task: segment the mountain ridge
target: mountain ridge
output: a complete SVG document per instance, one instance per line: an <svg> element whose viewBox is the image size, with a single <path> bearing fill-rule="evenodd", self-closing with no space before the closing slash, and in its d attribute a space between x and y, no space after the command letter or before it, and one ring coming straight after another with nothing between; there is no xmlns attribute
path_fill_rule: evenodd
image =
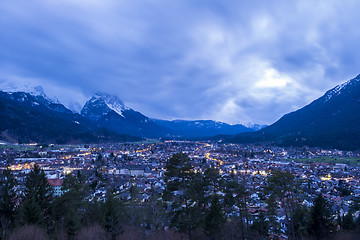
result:
<svg viewBox="0 0 360 240"><path fill-rule="evenodd" d="M360 148L360 127L358 123L360 122L360 74L358 76L327 91L324 95L302 108L290 113L286 114L277 121L269 126L256 132L248 134L241 134L234 136L226 137L218 136L218 139L222 139L229 142L250 143L268 143L280 145L289 145L302 146L307 145L312 146L325 147L354 150Z"/></svg>
<svg viewBox="0 0 360 240"><path fill-rule="evenodd" d="M234 134L242 132L254 131L240 124L232 125L218 121L208 120L174 120L170 121L168 120L152 119L128 107L118 98L108 94L100 93L96 93L84 106L81 112L82 116L86 117L97 122L103 126L119 133L133 134L137 136L155 138L163 137L168 138L179 138L208 137L220 134Z"/></svg>
<svg viewBox="0 0 360 240"><path fill-rule="evenodd" d="M220 133L225 134L245 132L250 132L254 130L245 126L241 124L235 124L231 125L223 122L211 120L179 120L181 119L174 120L170 120L150 119L159 125L173 130L173 135L181 137L209 137L214 136Z"/></svg>
<svg viewBox="0 0 360 240"><path fill-rule="evenodd" d="M219 134L234 134L242 132L254 131L240 124L229 124L217 121L209 120L180 120L170 121L166 120L152 119L133 109L127 106L116 96L104 93L96 92L85 104L78 115L66 107L57 100L48 98L41 86L23 89L30 92L26 92L13 90L1 91L2 97L1 99L2 103L8 111L3 113L3 117L7 123L0 125L1 134L3 135L3 140L10 139L20 139L19 142L40 141L46 142L51 141L59 142L82 141L83 138L85 142L95 141L105 130L109 140L114 139L128 139L132 140L132 136L136 136L135 141L144 138L189 139L209 137ZM18 128L11 123L12 117L23 120L17 122L23 129ZM81 135L87 133L89 139L84 139ZM35 124L39 124L39 129L35 129ZM45 129L43 135L39 130ZM10 112L10 105L14 105ZM56 131L57 128L62 130ZM71 140L73 138L79 140ZM61 136L57 138L56 135Z"/></svg>
<svg viewBox="0 0 360 240"><path fill-rule="evenodd" d="M117 134L103 128L97 126L80 115L74 113L61 104L50 101L43 96L39 95L34 95L24 92L6 92L0 91L0 117L2 120L0 123L0 136L2 140L11 142L26 143L32 142L49 143L96 143L112 141L116 142L131 141L139 141L141 138Z"/></svg>

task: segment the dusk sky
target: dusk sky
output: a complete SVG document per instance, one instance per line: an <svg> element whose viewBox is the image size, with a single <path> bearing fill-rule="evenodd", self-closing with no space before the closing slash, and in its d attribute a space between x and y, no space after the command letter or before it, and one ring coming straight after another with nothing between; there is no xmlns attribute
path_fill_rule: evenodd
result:
<svg viewBox="0 0 360 240"><path fill-rule="evenodd" d="M41 85L50 97L56 97L68 107L79 108L97 91L116 95L127 105L149 117L167 119L211 119L234 123L272 123L285 114L304 106L322 95L331 88L360 74L360 19L359 15L360 1L345 0L253 1L229 0L225 1L199 0L97 0L50 0L36 1L1 0L0 5L0 87L4 89L19 86L34 86Z"/></svg>

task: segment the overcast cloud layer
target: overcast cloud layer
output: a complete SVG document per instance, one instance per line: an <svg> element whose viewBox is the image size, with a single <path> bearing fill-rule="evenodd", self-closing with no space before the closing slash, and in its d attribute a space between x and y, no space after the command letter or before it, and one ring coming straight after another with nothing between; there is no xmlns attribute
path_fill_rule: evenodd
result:
<svg viewBox="0 0 360 240"><path fill-rule="evenodd" d="M289 111L293 111L309 103L334 86L356 76L360 72L359 41L360 37L359 18L360 1L314 1L310 0L288 1L263 1L155 0L151 1L123 0L65 0L29 1L5 0L0 2L0 85L42 85L48 95L55 96L68 106L73 105L76 109L97 91L107 92L118 96L129 106L150 117L168 119L211 119L234 123L239 122L272 123Z"/></svg>

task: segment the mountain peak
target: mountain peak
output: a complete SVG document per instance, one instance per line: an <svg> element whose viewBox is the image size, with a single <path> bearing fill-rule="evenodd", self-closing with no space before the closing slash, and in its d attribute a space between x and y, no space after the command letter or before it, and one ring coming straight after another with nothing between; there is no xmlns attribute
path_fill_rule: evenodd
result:
<svg viewBox="0 0 360 240"><path fill-rule="evenodd" d="M60 103L58 99L56 97L52 98L51 98L46 95L42 86L35 86L29 83L21 83L23 84L17 83L5 82L1 84L0 85L0 90L7 93L11 94L15 93L20 92L26 93L36 97L41 97L52 103L60 104L58 103Z"/></svg>
<svg viewBox="0 0 360 240"><path fill-rule="evenodd" d="M122 101L116 96L105 93L99 92L97 92L85 105L81 112L82 116L86 116L92 120L98 120L105 115L110 112L113 111L122 117L124 117L123 112L123 111L128 110L130 110L130 108L126 107Z"/></svg>
<svg viewBox="0 0 360 240"><path fill-rule="evenodd" d="M123 102L117 96L108 94L106 93L97 92L90 101L94 102L97 101L102 100L107 106L109 108L114 111L121 116L123 116L123 112L124 110L128 110L131 108L126 107Z"/></svg>
<svg viewBox="0 0 360 240"><path fill-rule="evenodd" d="M96 92L93 97L93 98L97 99L101 99L108 100L116 101L123 104L123 103L117 96L106 93L100 92Z"/></svg>

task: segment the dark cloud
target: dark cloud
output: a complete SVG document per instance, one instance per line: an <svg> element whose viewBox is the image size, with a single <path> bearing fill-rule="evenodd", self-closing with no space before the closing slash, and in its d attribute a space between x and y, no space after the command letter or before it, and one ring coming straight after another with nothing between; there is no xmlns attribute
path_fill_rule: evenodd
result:
<svg viewBox="0 0 360 240"><path fill-rule="evenodd" d="M334 0L312 1L308 0L288 1L156 1L81 0L77 1L40 1L34 2L13 0L0 2L0 82L24 82L42 85L48 94L55 95L68 106L83 103L96 91L103 91L119 96L125 103L151 117L162 118L212 119L230 122L246 122L271 123L284 114L303 106L318 97L328 89L358 74L360 50L356 47L360 34L357 24L357 10L360 6L357 1L338 1Z"/></svg>

